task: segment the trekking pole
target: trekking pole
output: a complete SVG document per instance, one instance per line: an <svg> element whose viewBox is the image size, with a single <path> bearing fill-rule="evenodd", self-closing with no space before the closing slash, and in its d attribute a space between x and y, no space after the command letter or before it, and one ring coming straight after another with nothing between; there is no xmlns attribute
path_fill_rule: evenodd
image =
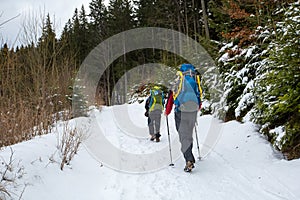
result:
<svg viewBox="0 0 300 200"><path fill-rule="evenodd" d="M198 138L197 129L198 123L196 120L195 127L196 140L197 144L198 156L198 160L201 160L200 152Z"/></svg>
<svg viewBox="0 0 300 200"><path fill-rule="evenodd" d="M166 116L167 127L168 135L169 148L170 156L171 164L170 162L169 166L174 166L173 161L172 163L172 159L171 147L170 138L169 126L168 121L168 116Z"/></svg>

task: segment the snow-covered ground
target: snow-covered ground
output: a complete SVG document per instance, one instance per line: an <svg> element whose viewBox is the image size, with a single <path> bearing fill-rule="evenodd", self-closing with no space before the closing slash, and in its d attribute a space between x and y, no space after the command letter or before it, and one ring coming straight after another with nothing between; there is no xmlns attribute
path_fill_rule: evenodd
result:
<svg viewBox="0 0 300 200"><path fill-rule="evenodd" d="M81 146L71 163L61 171L59 161L59 154L57 150L58 137L63 129L63 122L58 123L51 133L10 147L4 148L0 151L0 179L5 168L5 163L9 163L12 150L13 152L12 169L6 173L6 179L13 179L15 182L3 181L5 188L10 192L11 197L0 195L0 199L14 199L35 200L51 200L55 199L68 200L130 200L135 199L158 200L194 200L198 199L209 200L222 200L226 199L235 200L296 200L300 199L300 193L298 181L300 177L300 160L287 161L277 152L272 149L270 145L256 130L256 126L249 122L243 124L233 121L225 123L216 122L211 115L199 116L197 130L203 159L197 162L194 170L190 173L184 173L183 168L185 163L179 150L178 139L174 126L173 112L169 118L171 143L174 167L168 166L171 158L167 157L157 165L151 165L152 167L122 169L110 162L109 158L119 159L120 164L127 161L109 151L106 152L107 157L103 158L103 162L88 142ZM134 104L111 107L104 107L101 112L93 110L88 118L73 119L69 123L72 127L76 124L89 124L95 120L99 125L100 129L91 126L85 126L86 132L92 137L95 132L100 131L109 143L117 149L133 154L137 154L141 157L151 158L150 154L154 154L153 163L160 159L164 152L169 153L168 144L168 137L165 117L162 118L162 125L161 130L162 140L159 144L148 140L146 117L143 116L144 110L143 105ZM136 160L134 166L145 165L144 161ZM198 157L197 145L194 141L194 155ZM122 115L125 106L128 116ZM99 149L103 148L103 144L99 143ZM122 123L129 120L134 123ZM210 148L205 148L209 144Z"/></svg>

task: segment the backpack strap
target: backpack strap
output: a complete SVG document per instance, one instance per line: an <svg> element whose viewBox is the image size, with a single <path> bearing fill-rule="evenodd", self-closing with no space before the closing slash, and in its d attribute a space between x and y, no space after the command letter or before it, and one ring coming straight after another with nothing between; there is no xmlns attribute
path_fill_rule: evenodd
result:
<svg viewBox="0 0 300 200"><path fill-rule="evenodd" d="M173 99L176 100L176 99L180 93L181 89L182 89L182 85L184 76L182 72L180 70L179 72L178 70L177 75L179 75L180 81L176 92L175 90L173 94Z"/></svg>
<svg viewBox="0 0 300 200"><path fill-rule="evenodd" d="M196 80L200 94L200 99L202 102L202 91L200 77L199 75L196 75Z"/></svg>

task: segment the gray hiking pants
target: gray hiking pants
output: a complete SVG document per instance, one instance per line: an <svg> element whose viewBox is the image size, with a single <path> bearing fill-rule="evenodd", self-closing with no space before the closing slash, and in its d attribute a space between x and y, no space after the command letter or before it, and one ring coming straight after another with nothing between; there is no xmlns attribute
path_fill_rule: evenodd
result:
<svg viewBox="0 0 300 200"><path fill-rule="evenodd" d="M190 161L195 162L195 159L192 152L193 142L193 129L194 129L197 116L197 111L195 112L183 112L177 111L179 112L175 112L175 122L176 128L178 132L181 145L181 151L183 154L186 161Z"/></svg>
<svg viewBox="0 0 300 200"><path fill-rule="evenodd" d="M160 128L161 118L162 111L160 110L155 110L150 112L149 111L148 124L149 130L149 134L152 135L160 132Z"/></svg>

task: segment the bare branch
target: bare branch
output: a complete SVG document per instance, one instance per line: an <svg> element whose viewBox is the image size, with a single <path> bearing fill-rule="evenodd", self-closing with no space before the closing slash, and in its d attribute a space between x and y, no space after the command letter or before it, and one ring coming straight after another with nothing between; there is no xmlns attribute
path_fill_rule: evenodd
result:
<svg viewBox="0 0 300 200"><path fill-rule="evenodd" d="M0 182L0 192L2 192L9 196L12 196L10 194L2 184Z"/></svg>
<svg viewBox="0 0 300 200"><path fill-rule="evenodd" d="M65 164L68 165L69 165L74 156L77 154L80 144L82 143L85 138L85 135L84 135L82 130L80 130L77 128L73 128L69 127L68 122L65 126L61 137L60 144L58 144L59 149L61 156L61 160L62 158L60 165L60 169L63 170Z"/></svg>
<svg viewBox="0 0 300 200"><path fill-rule="evenodd" d="M16 15L16 16L9 19L1 23L0 22L0 27L5 24L19 17L21 14L20 14ZM2 12L0 16L4 13Z"/></svg>

